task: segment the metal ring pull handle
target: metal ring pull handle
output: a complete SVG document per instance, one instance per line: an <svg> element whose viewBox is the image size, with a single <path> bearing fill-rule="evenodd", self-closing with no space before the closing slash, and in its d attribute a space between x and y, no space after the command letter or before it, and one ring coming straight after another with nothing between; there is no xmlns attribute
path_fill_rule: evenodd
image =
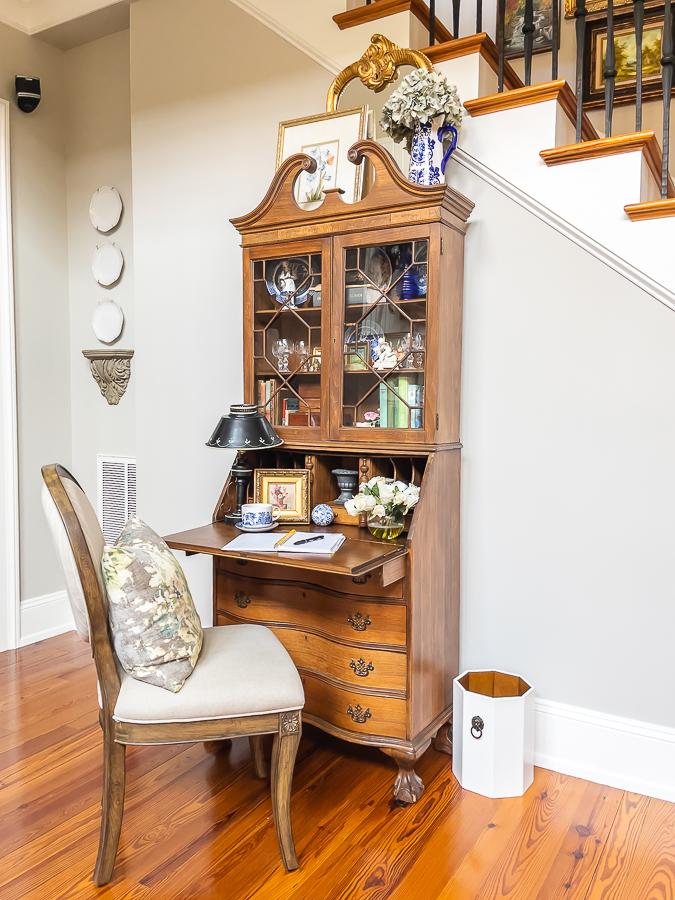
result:
<svg viewBox="0 0 675 900"><path fill-rule="evenodd" d="M484 722L480 716L474 716L471 721L471 736L478 740L482 737L484 726Z"/></svg>

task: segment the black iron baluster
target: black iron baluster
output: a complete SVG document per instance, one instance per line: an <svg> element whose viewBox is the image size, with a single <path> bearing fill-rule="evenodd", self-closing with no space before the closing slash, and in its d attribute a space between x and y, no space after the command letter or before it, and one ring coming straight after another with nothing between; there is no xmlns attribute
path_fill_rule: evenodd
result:
<svg viewBox="0 0 675 900"><path fill-rule="evenodd" d="M476 34L482 33L482 0L477 0L476 5Z"/></svg>
<svg viewBox="0 0 675 900"><path fill-rule="evenodd" d="M558 80L558 61L560 37L560 25L559 6L560 0L553 0L552 7L552 59L551 76L552 80Z"/></svg>
<svg viewBox="0 0 675 900"><path fill-rule="evenodd" d="M459 36L460 24L460 4L461 0L453 0L453 36L456 40Z"/></svg>
<svg viewBox="0 0 675 900"><path fill-rule="evenodd" d="M522 28L524 39L524 76L525 86L531 86L532 53L533 49L534 19L534 4L533 0L525 0L524 21Z"/></svg>
<svg viewBox="0 0 675 900"><path fill-rule="evenodd" d="M504 89L504 64L505 42L505 14L506 0L498 0L498 93L502 93Z"/></svg>
<svg viewBox="0 0 675 900"><path fill-rule="evenodd" d="M663 138L662 145L663 155L661 189L661 198L665 200L668 196L668 175L670 128L670 113L673 78L673 65L675 61L673 54L673 29L671 0L665 0L664 11L664 23L662 45L662 57L661 61L662 69L663 101Z"/></svg>
<svg viewBox="0 0 675 900"><path fill-rule="evenodd" d="M436 20L435 5L435 0L429 0L429 46L433 47L435 43Z"/></svg>
<svg viewBox="0 0 675 900"><path fill-rule="evenodd" d="M635 129L639 133L642 129L642 75L643 69L642 50L643 36L644 14L644 0L635 0L634 5L635 42L636 50L636 122Z"/></svg>
<svg viewBox="0 0 675 900"><path fill-rule="evenodd" d="M577 46L576 69L576 93L577 97L576 134L576 142L580 143L582 139L583 105L583 72L585 33L585 18L587 14L587 10L584 0L576 0L575 17L576 39Z"/></svg>
<svg viewBox="0 0 675 900"><path fill-rule="evenodd" d="M611 137L615 83L617 71L615 65L614 29L613 20L613 0L608 0L607 11L607 38L603 76L605 83L605 137ZM639 56L642 54L638 51Z"/></svg>

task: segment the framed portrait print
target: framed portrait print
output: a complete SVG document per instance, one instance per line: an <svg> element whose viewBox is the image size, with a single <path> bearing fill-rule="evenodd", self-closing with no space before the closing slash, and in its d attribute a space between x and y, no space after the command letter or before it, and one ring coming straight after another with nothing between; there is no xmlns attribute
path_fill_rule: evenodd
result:
<svg viewBox="0 0 675 900"><path fill-rule="evenodd" d="M584 72L584 91L583 104L586 109L604 107L605 99L605 83L603 75L607 48L607 23L606 18L586 22ZM614 103L618 104L636 102L636 36L632 13L614 17L614 40L616 77ZM657 99L662 96L661 60L661 46L663 34L663 6L645 10L642 45L642 100Z"/></svg>
<svg viewBox="0 0 675 900"><path fill-rule="evenodd" d="M309 523L309 469L256 469L254 479L254 502L270 503L278 506L281 512L279 521L290 523Z"/></svg>
<svg viewBox="0 0 675 900"><path fill-rule="evenodd" d="M347 154L352 144L367 137L368 106L326 113L280 123L279 128L276 165L277 170L285 159L297 153L304 153L316 160L317 166L315 173L302 171L295 184L296 200L301 208L313 209L323 201L323 190L330 188L342 188L346 202L358 202L361 197L363 163L357 166L349 161Z"/></svg>
<svg viewBox="0 0 675 900"><path fill-rule="evenodd" d="M524 56L524 37L522 29L525 19L525 0L506 0L505 9L504 32L504 43L505 59L519 58ZM534 16L533 53L550 52L553 46L553 5L561 0L534 0L533 7Z"/></svg>

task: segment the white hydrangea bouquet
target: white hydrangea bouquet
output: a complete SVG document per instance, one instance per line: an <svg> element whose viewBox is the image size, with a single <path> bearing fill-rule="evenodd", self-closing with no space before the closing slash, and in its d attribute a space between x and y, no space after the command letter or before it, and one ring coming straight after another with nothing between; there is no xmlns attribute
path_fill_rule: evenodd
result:
<svg viewBox="0 0 675 900"><path fill-rule="evenodd" d="M413 135L418 123L425 125L439 116L443 116L442 125L451 126L459 132L462 118L462 108L456 87L450 84L444 74L436 72L430 73L415 69L403 79L400 85L391 95L388 101L384 104L380 124L385 133L390 134L396 144L405 141L407 149L410 153Z"/></svg>
<svg viewBox="0 0 675 900"><path fill-rule="evenodd" d="M404 526L404 516L419 502L420 488L414 485L381 476L377 476L360 485L360 489L353 499L345 501L345 509L352 517L364 512L368 514L368 527L375 536L382 539L392 539L399 536Z"/></svg>

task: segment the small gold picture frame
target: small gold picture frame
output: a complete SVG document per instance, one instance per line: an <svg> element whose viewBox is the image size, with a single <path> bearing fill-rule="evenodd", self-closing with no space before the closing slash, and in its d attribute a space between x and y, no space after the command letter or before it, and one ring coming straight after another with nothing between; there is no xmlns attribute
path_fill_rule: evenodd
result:
<svg viewBox="0 0 675 900"><path fill-rule="evenodd" d="M367 371L371 362L371 348L369 342L365 341L355 344L345 344L344 351L344 371L350 372Z"/></svg>
<svg viewBox="0 0 675 900"><path fill-rule="evenodd" d="M309 523L309 469L256 469L254 475L254 503L270 503L279 507L281 511L279 521L290 523Z"/></svg>

